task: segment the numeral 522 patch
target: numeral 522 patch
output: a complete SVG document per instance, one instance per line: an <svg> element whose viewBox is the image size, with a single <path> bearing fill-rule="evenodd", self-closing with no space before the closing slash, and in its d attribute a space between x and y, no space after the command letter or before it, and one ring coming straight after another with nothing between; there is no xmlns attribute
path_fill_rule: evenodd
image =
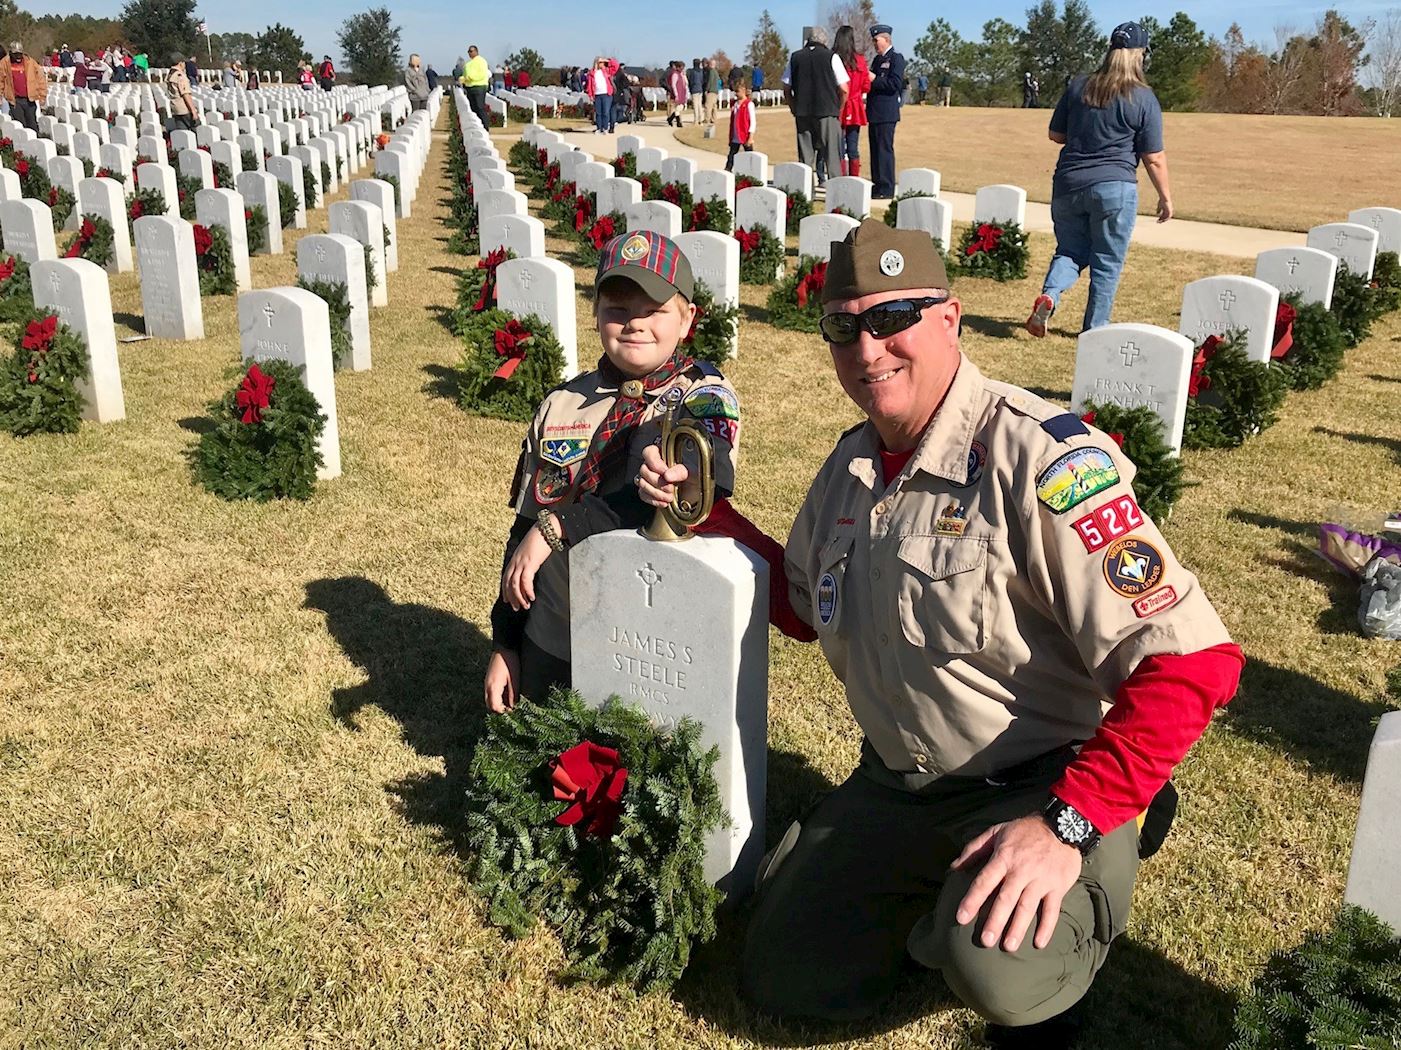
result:
<svg viewBox="0 0 1401 1050"><path fill-rule="evenodd" d="M1144 518L1133 496L1125 495L1112 500L1070 524L1083 543L1087 552L1092 553L1101 549L1113 541L1126 535L1144 524Z"/></svg>

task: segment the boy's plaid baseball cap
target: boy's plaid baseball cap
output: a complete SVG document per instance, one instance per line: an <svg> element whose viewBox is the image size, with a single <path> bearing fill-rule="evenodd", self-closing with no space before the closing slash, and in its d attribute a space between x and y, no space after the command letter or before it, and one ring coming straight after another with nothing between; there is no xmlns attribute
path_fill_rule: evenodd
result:
<svg viewBox="0 0 1401 1050"><path fill-rule="evenodd" d="M654 301L663 303L679 292L688 303L694 298L694 277L689 261L676 243L668 237L653 231L637 231L618 236L607 242L601 252L595 279L595 292L610 277L624 277L634 282Z"/></svg>

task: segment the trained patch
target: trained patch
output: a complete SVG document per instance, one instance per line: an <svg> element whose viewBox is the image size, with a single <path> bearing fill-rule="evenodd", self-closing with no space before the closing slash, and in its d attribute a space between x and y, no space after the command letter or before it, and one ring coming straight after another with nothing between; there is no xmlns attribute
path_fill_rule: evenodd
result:
<svg viewBox="0 0 1401 1050"><path fill-rule="evenodd" d="M721 385L710 384L691 389L684 399L684 407L696 418L725 418L736 420L740 419L738 398L732 391Z"/></svg>
<svg viewBox="0 0 1401 1050"><path fill-rule="evenodd" d="M903 272L905 265L904 256L897 250L888 248L880 257L878 265L882 273L888 277L897 277Z"/></svg>
<svg viewBox="0 0 1401 1050"><path fill-rule="evenodd" d="M971 444L967 459L967 479L961 487L967 487L973 485L981 478L986 464L987 454L985 446L979 441L974 440Z"/></svg>
<svg viewBox="0 0 1401 1050"><path fill-rule="evenodd" d="M1107 550L1103 562L1103 568L1106 581L1115 592L1126 598L1137 598L1158 587L1164 575L1164 564L1160 552L1149 543L1135 537L1129 537L1113 542Z"/></svg>
<svg viewBox="0 0 1401 1050"><path fill-rule="evenodd" d="M625 242L620 251L621 257L630 262L635 262L647 255L649 248L648 239L640 234L635 234Z"/></svg>
<svg viewBox="0 0 1401 1050"><path fill-rule="evenodd" d="M713 436L721 438L732 446L736 445L740 425L737 420L720 417L708 417L701 420L706 431Z"/></svg>
<svg viewBox="0 0 1401 1050"><path fill-rule="evenodd" d="M543 465L536 472L534 484L534 493L536 501L544 507L558 502L566 496L570 489L573 480L574 468L569 466Z"/></svg>
<svg viewBox="0 0 1401 1050"><path fill-rule="evenodd" d="M819 582L817 590L817 609L819 620L823 626L829 626L835 617L838 598L837 584L834 575L830 572L823 575Z"/></svg>
<svg viewBox="0 0 1401 1050"><path fill-rule="evenodd" d="M589 442L588 438L545 438L541 444L541 459L558 466L567 466L586 457Z"/></svg>
<svg viewBox="0 0 1401 1050"><path fill-rule="evenodd" d="M1175 590L1170 584L1141 597L1133 602L1133 608L1139 619L1151 616L1174 605L1178 598Z"/></svg>
<svg viewBox="0 0 1401 1050"><path fill-rule="evenodd" d="M935 523L935 534L945 536L962 536L967 527L966 510L959 502L955 501L944 507Z"/></svg>
<svg viewBox="0 0 1401 1050"><path fill-rule="evenodd" d="M1052 463L1037 479L1037 496L1040 502L1057 514L1067 511L1095 494L1119 482L1120 477L1108 453L1098 448L1081 448L1064 454Z"/></svg>
<svg viewBox="0 0 1401 1050"><path fill-rule="evenodd" d="M1114 540L1127 535L1135 529L1143 525L1144 521L1141 511L1132 495L1124 495L1113 500L1070 524L1080 538L1087 552L1094 553Z"/></svg>

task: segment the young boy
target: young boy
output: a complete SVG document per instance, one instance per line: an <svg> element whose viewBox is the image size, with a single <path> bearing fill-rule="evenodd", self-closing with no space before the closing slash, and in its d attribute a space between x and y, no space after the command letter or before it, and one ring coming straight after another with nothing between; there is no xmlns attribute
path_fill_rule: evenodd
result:
<svg viewBox="0 0 1401 1050"><path fill-rule="evenodd" d="M595 279L595 317L604 353L596 369L562 384L545 397L523 442L511 499L518 515L508 538L499 597L492 611L493 648L484 681L485 703L493 713L510 709L520 695L542 700L552 685L570 685L568 548L594 534L615 529L642 527L651 521L655 510L639 498L637 487L644 449L659 440L661 416L673 410L677 419L697 419L709 435L714 453L717 500L733 492L740 406L735 390L715 367L689 358L679 347L695 318L693 271L675 242L657 233L640 231L616 237L603 248Z"/></svg>
<svg viewBox="0 0 1401 1050"><path fill-rule="evenodd" d="M731 114L729 150L725 170L732 171L735 156L740 149L749 152L753 151L752 141L755 125L755 108L750 96L750 88L747 83L740 81L735 84L737 99L733 106Z"/></svg>

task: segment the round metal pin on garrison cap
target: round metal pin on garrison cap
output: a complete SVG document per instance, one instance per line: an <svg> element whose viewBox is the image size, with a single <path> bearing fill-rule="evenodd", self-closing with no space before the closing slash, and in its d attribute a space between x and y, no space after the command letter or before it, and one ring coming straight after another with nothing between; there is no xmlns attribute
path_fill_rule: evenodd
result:
<svg viewBox="0 0 1401 1050"><path fill-rule="evenodd" d="M675 242L656 231L637 231L618 236L606 243L601 252L594 285L596 293L606 279L621 276L638 285L650 298L659 303L665 303L678 293L689 302L694 299L694 276L688 259Z"/></svg>
<svg viewBox="0 0 1401 1050"><path fill-rule="evenodd" d="M896 230L879 220L867 219L849 233L844 240L833 244L823 294L823 304L854 299L880 292L919 289L947 289L949 285L946 269L927 232L916 230Z"/></svg>

